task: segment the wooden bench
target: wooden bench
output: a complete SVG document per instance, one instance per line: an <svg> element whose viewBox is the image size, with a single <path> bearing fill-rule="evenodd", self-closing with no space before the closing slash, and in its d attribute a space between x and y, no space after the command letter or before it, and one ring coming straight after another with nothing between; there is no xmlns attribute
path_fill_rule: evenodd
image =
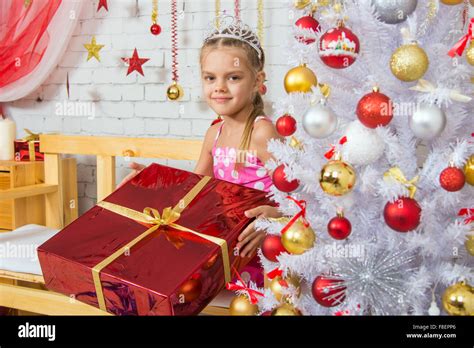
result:
<svg viewBox="0 0 474 348"><path fill-rule="evenodd" d="M61 160L63 155L92 155L97 157L97 197L99 201L114 191L116 179L115 168L116 156L130 158L134 157L179 160L198 160L202 144L201 140L189 140L150 138L110 137L55 135L40 135L40 149L45 155L45 180L44 184L33 185L19 189L0 190L0 200L43 195L45 200L46 227L60 229L78 217L77 205L71 192L78 192L63 186L62 178L65 170L71 171L71 161L65 162ZM41 275L13 272L5 270L0 270L0 306L12 308L35 313L51 315L109 315L94 307L71 299L67 296L49 291L44 288L44 280ZM228 315L228 309L224 306L207 306L201 314L216 315ZM75 173L72 173L74 182L76 183Z"/></svg>

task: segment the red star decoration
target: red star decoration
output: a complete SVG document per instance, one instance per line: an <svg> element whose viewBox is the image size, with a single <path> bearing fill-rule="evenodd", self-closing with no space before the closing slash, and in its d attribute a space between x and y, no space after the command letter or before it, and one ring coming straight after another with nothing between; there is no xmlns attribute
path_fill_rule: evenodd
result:
<svg viewBox="0 0 474 348"><path fill-rule="evenodd" d="M103 6L108 12L108 7L107 0L99 0L98 8L97 9L97 13Z"/></svg>
<svg viewBox="0 0 474 348"><path fill-rule="evenodd" d="M136 71L142 75L143 77L144 75L142 65L147 62L150 58L139 58L138 53L136 47L131 58L122 58L123 61L129 64L127 75L128 76L131 72Z"/></svg>

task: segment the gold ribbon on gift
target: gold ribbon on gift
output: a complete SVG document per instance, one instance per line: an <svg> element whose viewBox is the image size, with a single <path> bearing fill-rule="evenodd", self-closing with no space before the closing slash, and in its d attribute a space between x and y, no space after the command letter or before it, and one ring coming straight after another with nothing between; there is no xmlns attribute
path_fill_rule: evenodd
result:
<svg viewBox="0 0 474 348"><path fill-rule="evenodd" d="M24 130L28 135L21 139L24 141L28 142L29 158L30 161L34 161L36 160L35 149L35 141L39 141L39 136L41 135L32 132L28 129L24 128Z"/></svg>
<svg viewBox="0 0 474 348"><path fill-rule="evenodd" d="M412 180L407 180L400 168L396 167L393 167L384 173L384 180L391 179L389 178L394 179L404 185L405 185L409 192L409 197L413 199L417 189L416 184L419 179L419 176L415 176Z"/></svg>
<svg viewBox="0 0 474 348"><path fill-rule="evenodd" d="M439 89L440 91L442 89L441 88L439 88L428 81L423 79L418 80L418 81L417 85L409 88L411 90L428 93L432 93ZM472 98L468 96L464 95L458 91L445 88L442 88L444 90L445 90L450 99L453 100L460 102L465 102L463 103L469 102Z"/></svg>
<svg viewBox="0 0 474 348"><path fill-rule="evenodd" d="M136 244L158 229L162 226L168 226L180 231L189 233L200 237L220 246L223 260L225 283L231 282L230 263L227 244L226 240L216 237L200 233L175 223L180 217L181 213L197 195L208 182L211 178L208 176L204 176L179 202L175 207L166 207L161 215L156 208L147 207L141 212L122 206L110 202L102 201L97 204L98 206L135 221L153 226L116 251L105 259L92 268L92 275L100 309L106 312L106 306L102 286L100 279L100 272L107 266L130 249Z"/></svg>

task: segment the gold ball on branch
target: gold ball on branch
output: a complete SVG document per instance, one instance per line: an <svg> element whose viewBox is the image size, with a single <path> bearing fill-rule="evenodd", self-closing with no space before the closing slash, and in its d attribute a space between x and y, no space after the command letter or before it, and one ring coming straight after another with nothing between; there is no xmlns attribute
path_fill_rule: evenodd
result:
<svg viewBox="0 0 474 348"><path fill-rule="evenodd" d="M252 304L246 295L239 295L232 300L229 307L229 311L230 315L235 316L253 316L257 314L258 312L258 307L256 304Z"/></svg>
<svg viewBox="0 0 474 348"><path fill-rule="evenodd" d="M300 316L302 315L300 311L292 305L288 303L285 303L280 305L273 310L271 314L273 316Z"/></svg>
<svg viewBox="0 0 474 348"><path fill-rule="evenodd" d="M318 81L316 76L313 71L306 66L306 64L303 64L288 71L284 79L284 86L287 93L297 92L301 92L305 93L310 92L313 86L318 87Z"/></svg>
<svg viewBox="0 0 474 348"><path fill-rule="evenodd" d="M298 9L303 9L309 5L311 4L311 0L295 0L294 3L294 7Z"/></svg>
<svg viewBox="0 0 474 348"><path fill-rule="evenodd" d="M470 316L474 315L474 288L465 282L462 281L448 287L444 292L442 299L443 306L447 313L451 315L457 315Z"/></svg>
<svg viewBox="0 0 474 348"><path fill-rule="evenodd" d="M465 177L466 182L472 186L474 186L474 155L471 155L464 167L464 171Z"/></svg>
<svg viewBox="0 0 474 348"><path fill-rule="evenodd" d="M424 50L415 43L403 45L396 49L391 58L390 63L390 67L392 72L399 80L407 82L415 81L423 77L427 70L429 65L429 60L427 55Z"/></svg>
<svg viewBox="0 0 474 348"><path fill-rule="evenodd" d="M285 289L286 291L290 285L297 289L297 295L299 296L301 292L300 283L299 279L295 276L291 276L284 278L278 276L271 280L269 287L277 301L281 302L285 293Z"/></svg>
<svg viewBox="0 0 474 348"><path fill-rule="evenodd" d="M341 196L346 194L350 192L354 188L356 181L356 173L354 168L349 164L343 161L339 160L331 160L322 168L319 181L320 181L320 185L324 192L330 195L335 196Z"/></svg>
<svg viewBox="0 0 474 348"><path fill-rule="evenodd" d="M446 5L456 5L461 4L465 1L463 0L441 0L442 3ZM471 4L472 2L472 0L471 0Z"/></svg>
<svg viewBox="0 0 474 348"><path fill-rule="evenodd" d="M474 65L474 40L471 40L470 44L466 52L466 58L467 62L471 65Z"/></svg>
<svg viewBox="0 0 474 348"><path fill-rule="evenodd" d="M181 99L184 95L184 91L180 85L175 82L167 88L167 95L168 99L173 101Z"/></svg>
<svg viewBox="0 0 474 348"><path fill-rule="evenodd" d="M312 248L315 242L316 237L314 232L310 226L306 227L302 221L298 219L282 234L281 238L282 244L289 253L298 255L303 253Z"/></svg>
<svg viewBox="0 0 474 348"><path fill-rule="evenodd" d="M468 252L471 256L474 256L474 237L473 235L469 235L468 237L467 235L467 239L465 243L465 247Z"/></svg>

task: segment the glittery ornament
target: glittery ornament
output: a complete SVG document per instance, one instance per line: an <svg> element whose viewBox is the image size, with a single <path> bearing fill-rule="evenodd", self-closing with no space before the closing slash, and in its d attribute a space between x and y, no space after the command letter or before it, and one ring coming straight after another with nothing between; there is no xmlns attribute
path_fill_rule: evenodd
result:
<svg viewBox="0 0 474 348"><path fill-rule="evenodd" d="M428 57L424 50L415 43L403 45L396 49L391 58L390 63L390 67L393 74L400 80L406 82L415 81L423 77L428 69L429 63Z"/></svg>

